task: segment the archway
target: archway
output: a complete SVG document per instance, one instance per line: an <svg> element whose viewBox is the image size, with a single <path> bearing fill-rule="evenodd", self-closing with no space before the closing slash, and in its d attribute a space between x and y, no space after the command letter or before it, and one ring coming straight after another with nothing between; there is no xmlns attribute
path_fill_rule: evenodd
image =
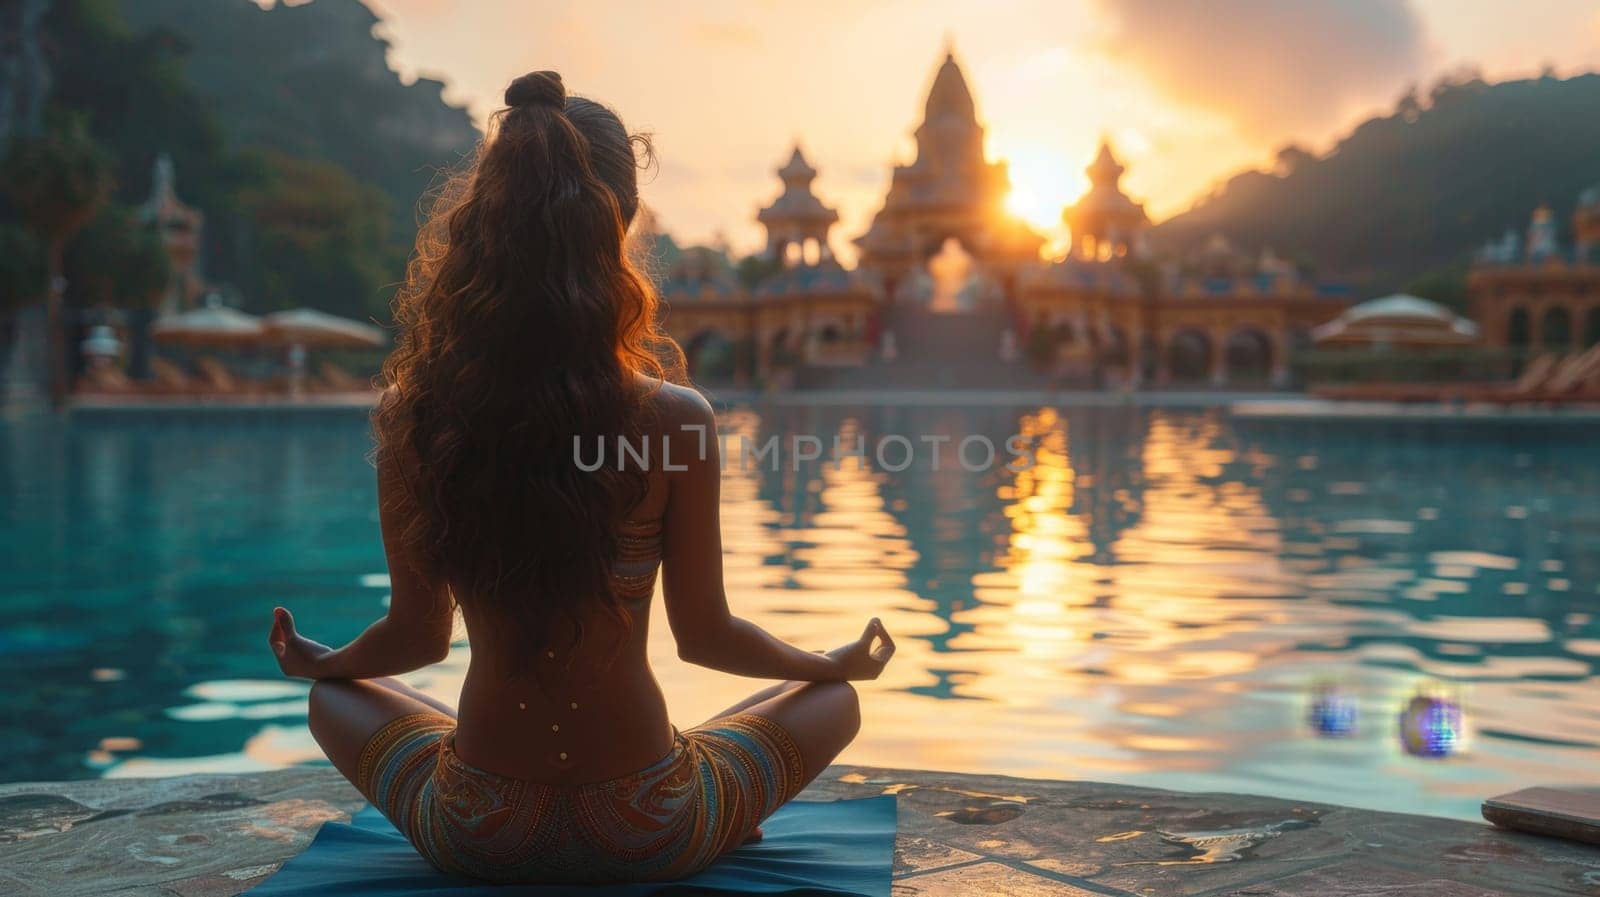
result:
<svg viewBox="0 0 1600 897"><path fill-rule="evenodd" d="M1059 347L1076 347L1079 341L1079 335L1077 329L1069 319L1064 318L1054 323L1051 329L1051 337L1055 345Z"/></svg>
<svg viewBox="0 0 1600 897"><path fill-rule="evenodd" d="M1523 308L1515 308L1509 315L1507 326L1507 344L1514 347L1525 347L1529 345L1531 337L1530 316L1527 310Z"/></svg>
<svg viewBox="0 0 1600 897"><path fill-rule="evenodd" d="M706 329L695 334L684 347L686 365L691 377L696 380L709 381L728 381L734 379L736 372L736 355L734 343L720 330Z"/></svg>
<svg viewBox="0 0 1600 897"><path fill-rule="evenodd" d="M926 264L931 290L927 305L928 310L938 313L958 312L971 310L975 298L976 260L966 249L957 237L951 236L942 241L940 250L929 258Z"/></svg>
<svg viewBox="0 0 1600 897"><path fill-rule="evenodd" d="M1104 333L1104 341L1099 348L1100 368L1101 375L1109 373L1125 380L1131 373L1131 347L1127 336L1121 327L1109 326Z"/></svg>
<svg viewBox="0 0 1600 897"><path fill-rule="evenodd" d="M1557 306L1547 310L1543 316L1541 330L1541 343L1544 348L1564 351L1570 347L1572 340L1572 317L1566 308Z"/></svg>
<svg viewBox="0 0 1600 897"><path fill-rule="evenodd" d="M1273 349L1270 337L1258 328L1249 327L1233 331L1228 337L1225 346L1225 361L1230 383L1267 383L1271 373Z"/></svg>
<svg viewBox="0 0 1600 897"><path fill-rule="evenodd" d="M1210 338L1202 331L1194 329L1184 329L1175 333L1169 341L1167 349L1167 363L1169 375L1172 381L1178 383L1193 383L1206 382L1209 378L1211 366L1212 347Z"/></svg>
<svg viewBox="0 0 1600 897"><path fill-rule="evenodd" d="M796 347L792 343L790 328L786 326L778 329L771 334L767 341L767 357L771 366L778 367L791 367L799 361Z"/></svg>
<svg viewBox="0 0 1600 897"><path fill-rule="evenodd" d="M1304 352L1314 347L1314 340L1310 329L1303 326L1295 326L1290 328L1288 335L1289 349L1291 353Z"/></svg>

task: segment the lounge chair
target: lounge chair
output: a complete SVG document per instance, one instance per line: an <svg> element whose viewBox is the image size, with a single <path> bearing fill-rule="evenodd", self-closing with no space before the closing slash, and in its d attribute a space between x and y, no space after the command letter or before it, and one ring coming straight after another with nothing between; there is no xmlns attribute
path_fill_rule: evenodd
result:
<svg viewBox="0 0 1600 897"><path fill-rule="evenodd" d="M318 368L320 384L324 391L349 393L369 391L372 387L370 381L365 381L352 375L337 365L328 361L323 361Z"/></svg>
<svg viewBox="0 0 1600 897"><path fill-rule="evenodd" d="M1561 374L1576 360L1551 353L1545 353L1533 359L1515 381L1505 384L1472 387L1464 390L1460 398L1470 401L1507 403L1533 400L1541 394L1554 377Z"/></svg>
<svg viewBox="0 0 1600 897"><path fill-rule="evenodd" d="M1539 390L1545 398L1560 398L1578 391L1594 376L1600 373L1600 343L1581 354L1569 360L1552 373Z"/></svg>
<svg viewBox="0 0 1600 897"><path fill-rule="evenodd" d="M176 394L186 394L195 392L197 387L194 381L175 363L161 358L155 358L150 360L150 368L152 376L152 389L156 392Z"/></svg>
<svg viewBox="0 0 1600 897"><path fill-rule="evenodd" d="M1526 395L1538 391L1562 368L1564 363L1560 355L1545 353L1532 360L1517 379L1501 391L1509 395Z"/></svg>
<svg viewBox="0 0 1600 897"><path fill-rule="evenodd" d="M237 394L244 391L240 382L218 359L207 357L197 360L196 366L200 373L204 391L219 394Z"/></svg>
<svg viewBox="0 0 1600 897"><path fill-rule="evenodd" d="M91 365L86 369L77 386L77 392L84 394L107 395L124 395L137 391L137 386L125 374L122 370L112 366Z"/></svg>
<svg viewBox="0 0 1600 897"><path fill-rule="evenodd" d="M1562 366L1559 356L1547 353L1534 358L1514 381L1495 384L1454 383L1390 383L1356 384L1312 388L1309 393L1316 398L1395 402L1502 401L1517 401L1532 398Z"/></svg>
<svg viewBox="0 0 1600 897"><path fill-rule="evenodd" d="M1530 379L1525 376L1519 388L1475 392L1466 398L1473 401L1505 404L1569 402L1585 398L1582 394L1583 387L1600 369L1600 347L1595 347L1581 354L1565 358L1552 365L1544 377Z"/></svg>

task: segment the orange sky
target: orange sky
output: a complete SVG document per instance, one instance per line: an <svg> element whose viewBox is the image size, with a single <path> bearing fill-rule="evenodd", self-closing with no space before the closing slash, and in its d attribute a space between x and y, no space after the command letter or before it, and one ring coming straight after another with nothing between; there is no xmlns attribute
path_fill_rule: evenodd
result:
<svg viewBox="0 0 1600 897"><path fill-rule="evenodd" d="M604 0L528 3L518 0L364 0L384 17L394 63L407 78L421 72L449 82L448 98L467 104L481 120L513 76L532 68L559 69L571 89L615 105L631 128L653 131L662 164L644 194L668 230L684 241L706 241L721 233L740 252L757 248L762 237L752 215L779 190L773 173L798 137L819 173L816 191L842 213L833 244L845 255L881 199L892 160L908 161L924 95L947 41L952 42L987 124L990 156L1011 159L1017 211L1040 226L1057 224L1060 207L1083 190L1083 170L1101 133L1111 135L1130 169L1124 185L1159 218L1181 210L1220 179L1242 167L1263 164L1289 140L1322 149L1355 120L1390 107L1407 86L1464 64L1478 65L1493 78L1531 74L1547 61L1563 73L1600 67L1600 14L1592 0L956 0L782 0L709 0L666 4Z"/></svg>

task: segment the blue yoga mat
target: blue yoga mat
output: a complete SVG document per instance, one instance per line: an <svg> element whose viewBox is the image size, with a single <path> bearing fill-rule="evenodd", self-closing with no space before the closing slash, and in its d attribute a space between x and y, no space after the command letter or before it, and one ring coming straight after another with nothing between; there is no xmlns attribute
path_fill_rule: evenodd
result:
<svg viewBox="0 0 1600 897"><path fill-rule="evenodd" d="M700 873L678 882L607 885L497 885L445 875L430 866L377 810L369 806L355 815L350 824L325 823L307 850L287 862L279 872L248 892L253 897L407 897L631 897L679 893L858 895L862 897L889 897L896 822L896 802L892 795L863 799L826 802L793 801L763 822L764 840L737 848Z"/></svg>

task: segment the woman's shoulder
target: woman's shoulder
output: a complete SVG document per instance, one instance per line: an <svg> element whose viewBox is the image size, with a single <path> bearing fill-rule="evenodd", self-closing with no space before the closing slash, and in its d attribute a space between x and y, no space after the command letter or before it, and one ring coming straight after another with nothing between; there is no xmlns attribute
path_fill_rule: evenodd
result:
<svg viewBox="0 0 1600 897"><path fill-rule="evenodd" d="M701 426L711 428L715 427L715 412L705 397L691 386L682 385L641 376L641 385L645 391L645 403L651 414L652 428L667 434L679 432L686 427L692 428Z"/></svg>

